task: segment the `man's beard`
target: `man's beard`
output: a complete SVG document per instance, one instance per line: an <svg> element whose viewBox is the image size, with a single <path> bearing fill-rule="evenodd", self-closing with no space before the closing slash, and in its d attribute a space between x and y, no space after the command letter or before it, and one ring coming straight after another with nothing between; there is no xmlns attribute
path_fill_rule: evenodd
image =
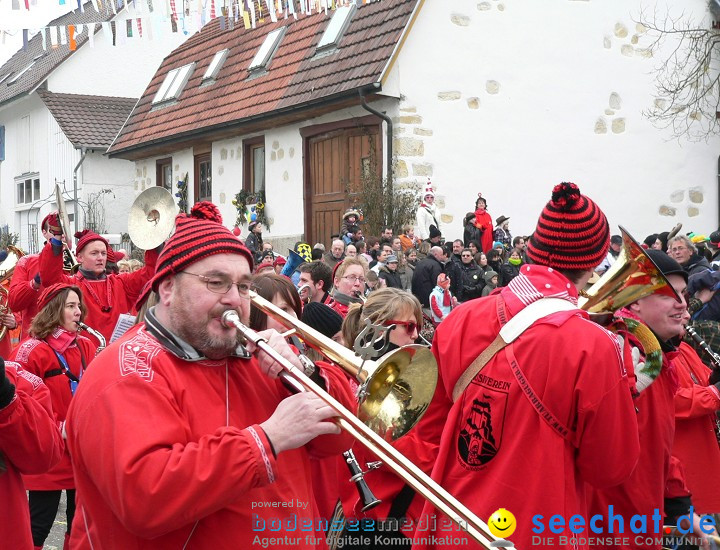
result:
<svg viewBox="0 0 720 550"><path fill-rule="evenodd" d="M241 343L243 339L237 331L233 334L229 330L227 334L219 335L213 335L209 333L208 326L213 317L218 317L228 308L219 308L212 310L204 322L188 311L184 310L179 311L170 309L170 319L175 333L205 357L216 360L230 356Z"/></svg>

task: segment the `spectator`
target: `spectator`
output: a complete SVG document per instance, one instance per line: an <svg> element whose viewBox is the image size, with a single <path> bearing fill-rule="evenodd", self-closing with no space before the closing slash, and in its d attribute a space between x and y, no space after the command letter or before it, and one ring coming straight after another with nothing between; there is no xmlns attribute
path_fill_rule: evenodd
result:
<svg viewBox="0 0 720 550"><path fill-rule="evenodd" d="M351 243L352 244L347 244L345 250L345 255L346 257L355 258L357 255L357 249L356 245Z"/></svg>
<svg viewBox="0 0 720 550"><path fill-rule="evenodd" d="M708 261L698 253L697 248L685 235L679 235L668 240L668 254L680 264L688 275L702 272L710 269L710 265Z"/></svg>
<svg viewBox="0 0 720 550"><path fill-rule="evenodd" d="M397 272L400 276L401 281L403 290L411 292L411 287L412 277L414 270L414 266L409 263L407 257L401 252L397 254L397 256L399 262Z"/></svg>
<svg viewBox="0 0 720 550"><path fill-rule="evenodd" d="M461 269L460 273L461 279L461 291L458 300L464 302L481 297L483 287L485 286L484 271L478 266L474 260L470 249L466 248L461 251Z"/></svg>
<svg viewBox="0 0 720 550"><path fill-rule="evenodd" d="M426 313L430 316L430 294L437 283L437 276L444 272L444 264L447 259L442 248L438 246L434 246L430 250L428 255L425 259L418 262L415 269L412 280L412 293L416 296L427 311Z"/></svg>
<svg viewBox="0 0 720 550"><path fill-rule="evenodd" d="M403 251L406 252L415 246L416 239L413 226L411 224L407 224L403 226L403 234L399 238L401 242Z"/></svg>
<svg viewBox="0 0 720 550"><path fill-rule="evenodd" d="M263 244L262 233L263 227L261 222L251 222L248 227L249 231L248 235L245 240L245 245L251 252L256 261L259 260L263 251Z"/></svg>
<svg viewBox="0 0 720 550"><path fill-rule="evenodd" d="M363 234L362 230L359 226L355 225L350 227L346 236L343 240L345 244L356 243L363 240Z"/></svg>
<svg viewBox="0 0 720 550"><path fill-rule="evenodd" d="M335 266L343 260L345 256L344 252L345 246L342 240L333 240L330 251L323 255L323 261L329 266L331 270L335 268Z"/></svg>
<svg viewBox="0 0 720 550"><path fill-rule="evenodd" d="M471 242L475 242L478 247L481 239L481 232L475 225L475 212L467 212L463 221L463 240L464 246L469 246Z"/></svg>
<svg viewBox="0 0 720 550"><path fill-rule="evenodd" d="M502 266L502 270L500 276L501 286L506 286L516 277L520 274L520 270L523 263L522 258L516 247L511 251L510 255L506 261Z"/></svg>
<svg viewBox="0 0 720 550"><path fill-rule="evenodd" d="M357 239L352 238L354 233L350 228L357 228L361 217L359 211L352 208L348 208L343 215L340 230L340 237L346 244Z"/></svg>
<svg viewBox="0 0 720 550"><path fill-rule="evenodd" d="M493 234L494 241L501 242L503 245L506 251L510 251L512 242L512 236L509 230L509 217L503 215L496 219L496 228Z"/></svg>
<svg viewBox="0 0 720 550"><path fill-rule="evenodd" d="M438 232L440 227L439 220L440 217L435 204L435 194L429 181L424 191L422 201L416 213L416 227L415 234L421 240L431 239L431 226L434 226Z"/></svg>
<svg viewBox="0 0 720 550"><path fill-rule="evenodd" d="M526 256L527 238L520 236L516 236L512 241L513 250L517 251L524 264L526 261ZM505 253L505 250L502 252Z"/></svg>
<svg viewBox="0 0 720 550"><path fill-rule="evenodd" d="M399 252L403 252L402 242L401 241L400 237L393 237L391 246L393 250L395 253Z"/></svg>
<svg viewBox="0 0 720 550"><path fill-rule="evenodd" d="M381 233L380 239L381 245L384 244L392 245L393 237L393 229L388 226L385 226Z"/></svg>
<svg viewBox="0 0 720 550"><path fill-rule="evenodd" d="M472 240L468 243L467 247L471 252L474 258L479 252L481 252L479 243L476 241Z"/></svg>
<svg viewBox="0 0 720 550"><path fill-rule="evenodd" d="M403 285L401 277L398 271L398 267L399 263L397 255L392 254L387 257L386 264L378 270L378 278L385 280L385 288L395 288L402 289Z"/></svg>
<svg viewBox="0 0 720 550"><path fill-rule="evenodd" d="M487 203L486 199L482 197L481 193L478 193L478 197L475 206L475 218L473 223L480 233L480 243L483 250L486 254L493 245L493 231L492 218L486 209Z"/></svg>
<svg viewBox="0 0 720 550"><path fill-rule="evenodd" d="M451 294L450 287L451 282L449 277L442 272L437 279L437 283L430 295L430 309L432 313L432 319L435 324L438 324L446 318L457 303L456 298Z"/></svg>
<svg viewBox="0 0 720 550"><path fill-rule="evenodd" d="M496 274L501 272L502 268L502 257L500 253L495 249L491 249L486 255L487 260L487 264Z"/></svg>
<svg viewBox="0 0 720 550"><path fill-rule="evenodd" d="M430 250L432 246L429 241L423 241L418 245L417 252L417 260L418 262L426 258L429 254Z"/></svg>
<svg viewBox="0 0 720 550"><path fill-rule="evenodd" d="M498 283L498 273L492 269L487 270L483 276L485 283L481 295L483 297L487 296L497 287Z"/></svg>
<svg viewBox="0 0 720 550"><path fill-rule="evenodd" d="M647 236L643 242L643 248L648 249L653 249L662 250L662 243L659 238L657 234L652 234Z"/></svg>
<svg viewBox="0 0 720 550"><path fill-rule="evenodd" d="M601 264L595 269L595 272L601 275L603 274L614 264L623 248L623 240L621 235L612 235L610 242L610 247L608 253Z"/></svg>
<svg viewBox="0 0 720 550"><path fill-rule="evenodd" d="M131 272L130 261L126 259L122 259L117 262L118 273L129 273Z"/></svg>
<svg viewBox="0 0 720 550"><path fill-rule="evenodd" d="M442 234L438 228L433 225L429 230L429 236L428 241L431 246L440 246L442 243Z"/></svg>
<svg viewBox="0 0 720 550"><path fill-rule="evenodd" d="M417 263L419 258L418 257L418 253L417 249L413 248L406 252L406 258L409 265L412 266L413 270Z"/></svg>
<svg viewBox="0 0 720 550"><path fill-rule="evenodd" d="M282 271L287 261L284 257L278 255L275 259L273 263L274 270L276 274L280 274Z"/></svg>

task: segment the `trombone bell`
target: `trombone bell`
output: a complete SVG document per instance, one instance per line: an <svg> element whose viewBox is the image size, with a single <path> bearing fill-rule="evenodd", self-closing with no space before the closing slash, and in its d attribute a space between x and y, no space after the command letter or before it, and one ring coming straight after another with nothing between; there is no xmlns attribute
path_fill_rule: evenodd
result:
<svg viewBox="0 0 720 550"><path fill-rule="evenodd" d="M616 261L600 278L590 289L581 292L581 296L578 301L580 308L588 312L597 314L612 313L638 300L651 294L661 294L672 297L680 302L680 298L672 286L651 258L626 230L620 226L623 242L623 247Z"/></svg>

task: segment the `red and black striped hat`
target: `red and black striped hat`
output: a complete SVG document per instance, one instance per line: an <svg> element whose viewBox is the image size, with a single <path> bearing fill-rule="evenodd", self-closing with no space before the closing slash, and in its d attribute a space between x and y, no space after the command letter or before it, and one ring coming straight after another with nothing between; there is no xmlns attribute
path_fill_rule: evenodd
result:
<svg viewBox="0 0 720 550"><path fill-rule="evenodd" d="M206 257L217 254L239 254L244 256L248 261L251 272L253 268L253 258L250 252L231 231L222 225L222 218L216 205L207 201L197 203L192 207L190 215L180 214L176 217L175 232L168 240L158 258L156 272L152 280L152 290L157 291L161 281L168 276L182 271L192 264Z"/></svg>
<svg viewBox="0 0 720 550"><path fill-rule="evenodd" d="M592 200L581 194L579 188L574 183L564 182L554 187L551 201L547 203L541 214L535 231L529 241L526 254L534 263L558 269L590 270L600 265L608 252L610 235L608 222L604 214Z"/></svg>

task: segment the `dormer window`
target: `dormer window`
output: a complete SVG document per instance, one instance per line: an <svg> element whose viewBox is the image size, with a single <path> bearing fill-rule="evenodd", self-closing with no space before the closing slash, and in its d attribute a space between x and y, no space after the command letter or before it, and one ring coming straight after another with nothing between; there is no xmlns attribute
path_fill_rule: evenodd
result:
<svg viewBox="0 0 720 550"><path fill-rule="evenodd" d="M257 72L265 70L277 49L281 40L284 35L286 27L281 27L270 32L266 37L253 59L248 68L249 72Z"/></svg>
<svg viewBox="0 0 720 550"><path fill-rule="evenodd" d="M224 48L223 50L216 52L202 79L203 82L210 80L215 80L227 57L229 50Z"/></svg>
<svg viewBox="0 0 720 550"><path fill-rule="evenodd" d="M7 82L9 86L10 85L16 83L22 75L28 71L33 67L37 60L44 56L42 54L37 56L23 69ZM9 74L3 77L3 81L6 78L11 75Z"/></svg>
<svg viewBox="0 0 720 550"><path fill-rule="evenodd" d="M190 63L190 64L171 70L166 76L163 82L151 103L156 104L176 99L178 99L188 81L196 63Z"/></svg>
<svg viewBox="0 0 720 550"><path fill-rule="evenodd" d="M322 52L337 47L339 41L349 25L352 16L356 8L355 3L354 5L338 7L332 17L316 48L316 52Z"/></svg>
<svg viewBox="0 0 720 550"><path fill-rule="evenodd" d="M0 77L0 84L1 84L7 80L12 74L12 72L10 72L4 75L5 76Z"/></svg>

